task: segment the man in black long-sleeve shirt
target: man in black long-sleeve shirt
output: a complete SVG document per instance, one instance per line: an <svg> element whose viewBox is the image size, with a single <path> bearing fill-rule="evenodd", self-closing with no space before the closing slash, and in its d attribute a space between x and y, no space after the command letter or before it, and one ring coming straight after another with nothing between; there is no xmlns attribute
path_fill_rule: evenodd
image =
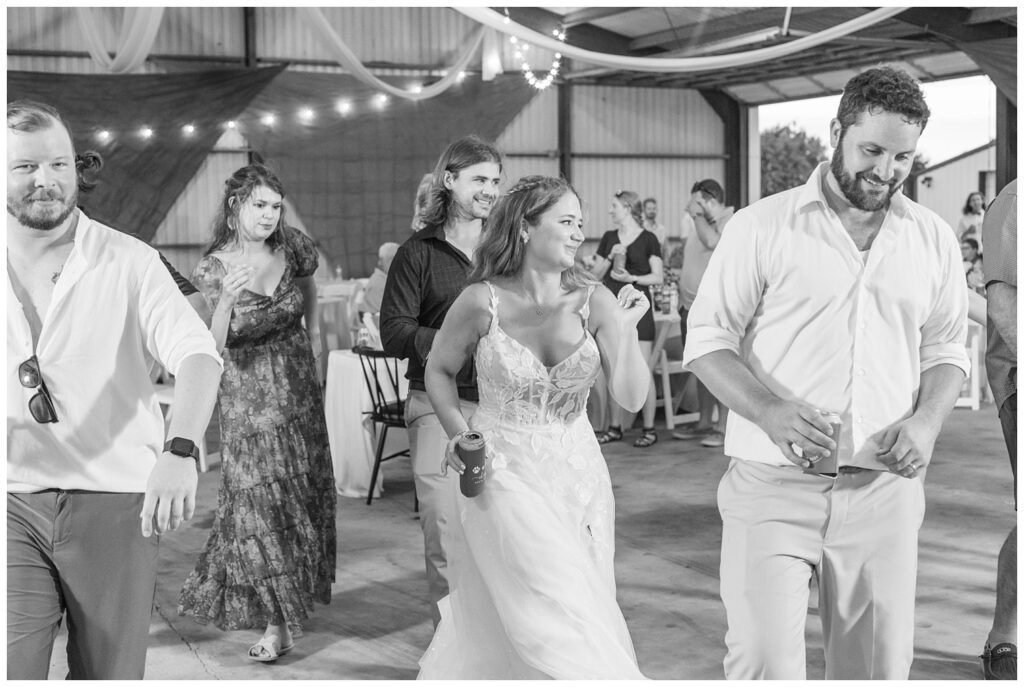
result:
<svg viewBox="0 0 1024 687"><path fill-rule="evenodd" d="M440 618L436 603L448 593L445 532L453 505L446 496L441 468L448 439L428 400L424 383L424 368L433 340L453 302L463 289L472 266L471 261L483 224L498 196L501 170L501 156L493 146L472 135L449 144L436 165L426 207L422 215L424 226L399 248L389 271L381 309L381 333L384 350L390 355L408 359L409 394L405 408L416 491L420 507L420 521L424 537L426 570L432 603L432 616L435 627ZM457 376L458 391L466 417L473 413L478 396L472 359Z"/></svg>

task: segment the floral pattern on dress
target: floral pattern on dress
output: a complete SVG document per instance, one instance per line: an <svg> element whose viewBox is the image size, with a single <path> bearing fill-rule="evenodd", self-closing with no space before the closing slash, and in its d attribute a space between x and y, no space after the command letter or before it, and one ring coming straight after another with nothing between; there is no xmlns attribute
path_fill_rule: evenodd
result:
<svg viewBox="0 0 1024 687"><path fill-rule="evenodd" d="M336 495L322 398L308 333L302 325L303 297L294 279L313 275L319 258L311 240L296 229L285 228L285 270L273 294L265 295L243 290L232 313L223 356L224 368L220 386L221 482L211 536L180 593L178 612L226 630L262 628L268 624L301 623L313 609L313 601L329 604L336 563ZM226 266L215 256L205 256L191 279L214 309L219 299Z"/></svg>

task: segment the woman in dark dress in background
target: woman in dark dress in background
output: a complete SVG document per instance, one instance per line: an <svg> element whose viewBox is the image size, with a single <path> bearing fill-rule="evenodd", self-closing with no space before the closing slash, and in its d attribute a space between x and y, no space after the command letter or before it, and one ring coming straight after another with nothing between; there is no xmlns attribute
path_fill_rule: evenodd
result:
<svg viewBox="0 0 1024 687"><path fill-rule="evenodd" d="M609 213L616 228L604 233L596 253L596 261L592 271L616 295L625 284L632 284L648 298L651 306L637 325L639 342L645 356L649 357L653 349L655 330L653 314L654 302L650 287L660 285L663 280L663 265L659 240L653 233L643 228L643 206L639 195L632 191L619 190L613 197ZM651 384L648 390L648 396L642 410L642 435L633 443L635 447L646 448L657 442L658 438L654 424L656 405L655 385ZM622 428L623 408L611 400L610 425L599 439L600 444L621 440L623 433ZM616 254L625 254L624 268L615 269Z"/></svg>
<svg viewBox="0 0 1024 687"><path fill-rule="evenodd" d="M225 361L220 393L222 478L211 535L180 595L178 610L202 623L211 622L223 630L265 628L264 636L248 650L249 659L271 662L294 647L293 633L313 609L313 601L329 604L335 573L336 542L335 523L336 498L322 399L311 342L316 342L316 288L312 276L319 260L311 239L283 223L283 185L263 164L252 164L236 171L228 181L211 246L194 271L193 282L206 297L213 312L211 330Z"/></svg>

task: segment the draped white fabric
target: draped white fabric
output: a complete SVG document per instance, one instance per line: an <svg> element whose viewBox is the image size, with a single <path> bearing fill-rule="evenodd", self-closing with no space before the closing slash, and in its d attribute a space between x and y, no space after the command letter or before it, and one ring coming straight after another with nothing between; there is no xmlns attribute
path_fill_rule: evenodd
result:
<svg viewBox="0 0 1024 687"><path fill-rule="evenodd" d="M110 57L103 43L99 28L101 19L99 15L102 9L90 7L76 7L88 50L93 59L110 73L119 74L131 73L142 65L150 52L162 19L164 7L129 7L125 8L119 33L115 58Z"/></svg>
<svg viewBox="0 0 1024 687"><path fill-rule="evenodd" d="M395 87L375 77L361 62L338 35L319 8L300 7L296 9L309 27L337 62L359 80L375 88L398 97L415 101L427 99L442 93L458 80L460 72L467 67L483 40L485 28L481 27L470 41L465 51L442 79L428 86L423 87L418 93Z"/></svg>
<svg viewBox="0 0 1024 687"><path fill-rule="evenodd" d="M528 42L533 45L560 53L567 57L590 64L618 69L645 72L691 72L742 66L787 56L863 29L902 12L907 8L880 8L854 19L830 28L785 44L726 55L678 58L634 57L600 53L576 47L513 22L506 23L505 15L490 9L458 7L457 11L485 25Z"/></svg>

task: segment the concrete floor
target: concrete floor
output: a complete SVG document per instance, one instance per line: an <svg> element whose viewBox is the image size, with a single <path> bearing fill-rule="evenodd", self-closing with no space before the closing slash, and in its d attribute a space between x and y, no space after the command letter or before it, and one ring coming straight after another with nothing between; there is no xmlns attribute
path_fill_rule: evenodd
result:
<svg viewBox="0 0 1024 687"><path fill-rule="evenodd" d="M164 538L147 665L146 679L415 679L417 662L432 636L422 565L422 539L414 514L411 472L407 458L384 464L386 494L368 507L361 499L338 499L338 569L332 604L317 608L293 651L275 664L256 664L245 657L247 647L259 637L259 631L223 632L175 615L176 599L181 585L207 538L219 480L218 466L201 476L197 516L182 530ZM631 447L636 429L623 442L609 445L606 452L617 499L617 572L620 603L632 633L640 667L648 676L660 679L722 679L725 619L718 593L720 522L715 502L716 486L727 462L718 450L701 448L697 442L673 441L663 429L660 443L645 452ZM1010 473L994 408L985 405L980 411L955 410L940 437L926 486L928 510L921 533L917 612L916 657L911 674L912 679L981 679L980 654L991 622L997 550L1015 521ZM808 678L823 678L820 624L812 600L807 627ZM54 652L51 678L66 675L63 634Z"/></svg>

